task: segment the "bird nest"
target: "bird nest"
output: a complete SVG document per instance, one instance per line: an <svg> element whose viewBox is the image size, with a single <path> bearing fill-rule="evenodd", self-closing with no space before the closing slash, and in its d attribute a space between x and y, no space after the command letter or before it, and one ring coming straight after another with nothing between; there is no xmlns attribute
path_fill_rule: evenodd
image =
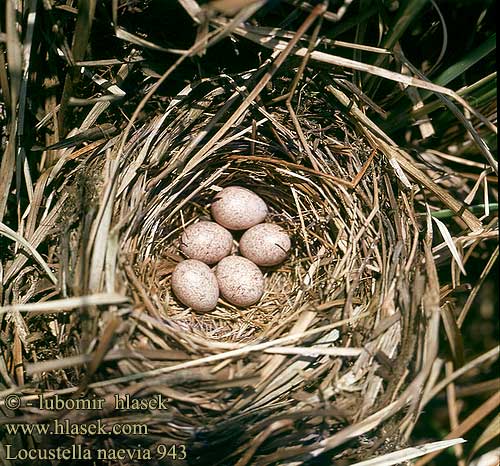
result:
<svg viewBox="0 0 500 466"><path fill-rule="evenodd" d="M58 411L57 415L79 425L101 421L106 425L146 426L144 432L131 429L114 436L78 435L77 442L84 448L126 449L152 452L148 464L164 464L166 449L185 445L186 455L177 450L177 464L315 464L315 459L354 462L399 446L418 406L420 389L432 365L437 281L429 253L429 238L423 237L413 206L413 191L404 185L378 138L359 129L351 112L334 95L310 91L302 94L298 115L283 103L254 103L232 122L228 105L234 97L235 78L223 77L217 80L189 85L161 112L102 144L66 150L48 176L42 176L33 191L40 201L39 212L30 212L26 236L47 241L48 262L57 275L62 305L31 313L23 324L37 329L25 343L32 356L27 373L37 386L23 391L26 403L44 392L46 399L104 399L102 409ZM269 207L269 220L285 228L293 241L288 260L265 271L265 294L257 304L241 309L221 299L213 312L200 314L181 304L170 291L171 271L181 259L178 240L186 225L209 216L210 203L217 192L229 184L247 187L263 198ZM41 269L29 265L24 255L9 270L12 286L46 302L56 294ZM116 406L115 399L160 400L166 405ZM54 421L43 409L24 407L24 419ZM57 445L73 445L74 435L57 436ZM14 312L9 318L23 319Z"/></svg>

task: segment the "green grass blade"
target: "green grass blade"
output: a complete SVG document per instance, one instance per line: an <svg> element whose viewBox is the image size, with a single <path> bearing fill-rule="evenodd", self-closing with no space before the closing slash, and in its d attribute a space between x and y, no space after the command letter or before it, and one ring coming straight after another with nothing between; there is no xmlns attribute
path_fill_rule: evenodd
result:
<svg viewBox="0 0 500 466"><path fill-rule="evenodd" d="M402 10L394 25L390 29L388 34L383 43L383 47L391 50L411 24L419 15L423 7L427 4L429 0L409 0Z"/></svg>
<svg viewBox="0 0 500 466"><path fill-rule="evenodd" d="M496 49L496 34L492 34L488 39L475 49L466 54L462 59L445 70L434 80L434 83L445 86L462 74L490 53Z"/></svg>
<svg viewBox="0 0 500 466"><path fill-rule="evenodd" d="M442 210L431 212L431 216L435 218L441 219L446 218L450 218L457 215L455 212L449 209ZM485 204L477 204L479 205L470 206L466 209L475 214L480 214L484 213L485 209ZM498 203L490 203L489 206L490 214L498 211Z"/></svg>
<svg viewBox="0 0 500 466"><path fill-rule="evenodd" d="M423 107L411 110L411 103L406 102L402 102L393 109L388 120L379 123L384 129L390 133L397 131L404 127L412 124L412 121L440 109L445 108L443 103L439 98L426 103ZM476 108L488 102L492 102L496 101L497 93L497 73L491 73L478 81L456 92L463 97L467 97L468 102ZM425 98L423 94L428 93L429 97L433 92L422 91L422 97ZM454 121L451 115L447 114L448 120ZM435 116L433 118L440 118Z"/></svg>
<svg viewBox="0 0 500 466"><path fill-rule="evenodd" d="M412 23L419 15L422 9L430 0L408 0L405 5L401 8L401 12L393 25L389 28L386 36L383 40L381 46L389 50L392 50L394 46ZM373 95L380 84L380 80L375 80L372 76L368 76L365 78L366 88L365 92L369 95ZM383 55L377 58L373 64L376 66L383 67L388 57Z"/></svg>
<svg viewBox="0 0 500 466"><path fill-rule="evenodd" d="M497 84L496 73L492 73L486 79L482 79L479 81L456 92L462 97L466 97L472 106L476 107L491 100L496 100L497 90ZM411 111L411 117L417 119L438 109L443 108L443 103L439 100L435 100L430 102L422 107ZM405 113L406 118L409 113ZM401 118L395 117L399 120Z"/></svg>

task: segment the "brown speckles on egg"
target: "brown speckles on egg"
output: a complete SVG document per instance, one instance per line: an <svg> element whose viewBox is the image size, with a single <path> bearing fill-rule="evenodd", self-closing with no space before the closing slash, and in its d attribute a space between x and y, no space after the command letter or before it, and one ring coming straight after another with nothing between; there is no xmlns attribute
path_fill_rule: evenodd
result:
<svg viewBox="0 0 500 466"><path fill-rule="evenodd" d="M201 221L187 227L182 235L180 249L188 258L198 260L208 264L214 264L231 253L233 246L233 239L231 233L223 227L214 222L205 221Z"/></svg>
<svg viewBox="0 0 500 466"><path fill-rule="evenodd" d="M202 262L190 259L179 263L175 268L172 274L171 281L172 290L175 295L182 303L196 311L203 312L207 312L213 310L216 306L219 296L219 290L217 280L209 266Z"/></svg>
<svg viewBox="0 0 500 466"><path fill-rule="evenodd" d="M263 294L264 290L264 278L261 271L254 263L243 257L237 256L228 256L220 261L216 268L215 273L222 296L231 303L238 306L249 306L259 301Z"/></svg>
<svg viewBox="0 0 500 466"><path fill-rule="evenodd" d="M262 223L251 228L244 233L240 240L239 247L242 255L256 264L262 266L272 266L277 265L285 260L291 247L291 242L289 237L285 230L276 224L266 223Z"/></svg>
<svg viewBox="0 0 500 466"><path fill-rule="evenodd" d="M245 188L236 186L231 186L225 188L214 197L211 208L212 215L215 221L221 225L231 230L242 230L247 229L263 221L267 215L268 209L266 204L263 199L253 192Z"/></svg>

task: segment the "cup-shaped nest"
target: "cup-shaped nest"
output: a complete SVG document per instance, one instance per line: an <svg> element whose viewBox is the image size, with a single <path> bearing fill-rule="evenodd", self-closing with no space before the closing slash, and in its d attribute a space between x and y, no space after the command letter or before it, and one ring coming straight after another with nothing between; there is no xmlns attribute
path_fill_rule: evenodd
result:
<svg viewBox="0 0 500 466"><path fill-rule="evenodd" d="M232 125L226 125L231 93L220 84L189 88L164 111L128 134L123 133L107 144L106 151L95 151L82 158L59 163L57 198L60 202L59 235L54 235L53 254L66 295L119 293L130 301L101 306L95 301L67 321L59 314L54 319L67 330L60 335L56 357L73 356L78 346L89 354L76 363L90 363L92 376L86 389L107 401L107 409L86 414L86 419L147 424L147 435L137 436L132 432L105 440L95 436L83 437L84 444L149 448L153 453L159 444L186 444L188 464L288 464L318 458L345 458L349 463L390 445L378 441L381 428L393 447L411 422L414 411L419 394L409 382L424 383L432 360L432 333L427 330L436 306L436 284L432 266L424 260L429 250L419 230L411 198L374 142L365 140L336 105L322 94L308 93L301 98L302 114L295 123L284 106L250 108ZM210 204L219 190L232 185L247 187L263 198L269 207L268 220L283 227L291 236L292 248L285 263L265 269L265 292L260 302L242 309L220 299L214 312L200 314L186 307L173 296L169 282L173 268L182 259L178 241L185 227L200 219L210 219ZM123 411L111 403L116 393L143 399L161 396L167 403L158 410ZM58 387L65 390L78 379L79 369L59 364ZM40 385L54 386L54 379L46 374Z"/></svg>

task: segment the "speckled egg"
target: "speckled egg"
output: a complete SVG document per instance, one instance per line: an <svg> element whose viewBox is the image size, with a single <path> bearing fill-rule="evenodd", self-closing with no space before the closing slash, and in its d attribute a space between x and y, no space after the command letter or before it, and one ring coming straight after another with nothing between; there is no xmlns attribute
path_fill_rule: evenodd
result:
<svg viewBox="0 0 500 466"><path fill-rule="evenodd" d="M277 265L285 260L291 247L291 243L290 238L286 231L278 225L270 223L261 223L249 229L242 235L239 245L240 253L245 257L260 266L272 266Z"/></svg>
<svg viewBox="0 0 500 466"><path fill-rule="evenodd" d="M228 256L220 261L215 270L215 274L219 285L220 292L225 299L236 306L249 306L259 301L263 294L264 290L264 278L259 268L252 262L244 257L236 256Z"/></svg>
<svg viewBox="0 0 500 466"><path fill-rule="evenodd" d="M215 264L231 253L233 246L233 239L231 233L223 227L215 222L205 221L200 221L187 227L181 237L180 249L188 258L198 260L208 264Z"/></svg>
<svg viewBox="0 0 500 466"><path fill-rule="evenodd" d="M196 311L203 312L207 312L213 310L216 306L219 296L219 289L217 280L210 267L201 261L189 259L181 262L176 266L172 274L171 281L172 290L175 295L182 303Z"/></svg>
<svg viewBox="0 0 500 466"><path fill-rule="evenodd" d="M253 192L245 188L237 186L230 186L225 188L216 195L212 203L211 210L214 220L221 225L231 230L244 230L262 222L265 218L268 212L267 206L263 199Z"/></svg>

